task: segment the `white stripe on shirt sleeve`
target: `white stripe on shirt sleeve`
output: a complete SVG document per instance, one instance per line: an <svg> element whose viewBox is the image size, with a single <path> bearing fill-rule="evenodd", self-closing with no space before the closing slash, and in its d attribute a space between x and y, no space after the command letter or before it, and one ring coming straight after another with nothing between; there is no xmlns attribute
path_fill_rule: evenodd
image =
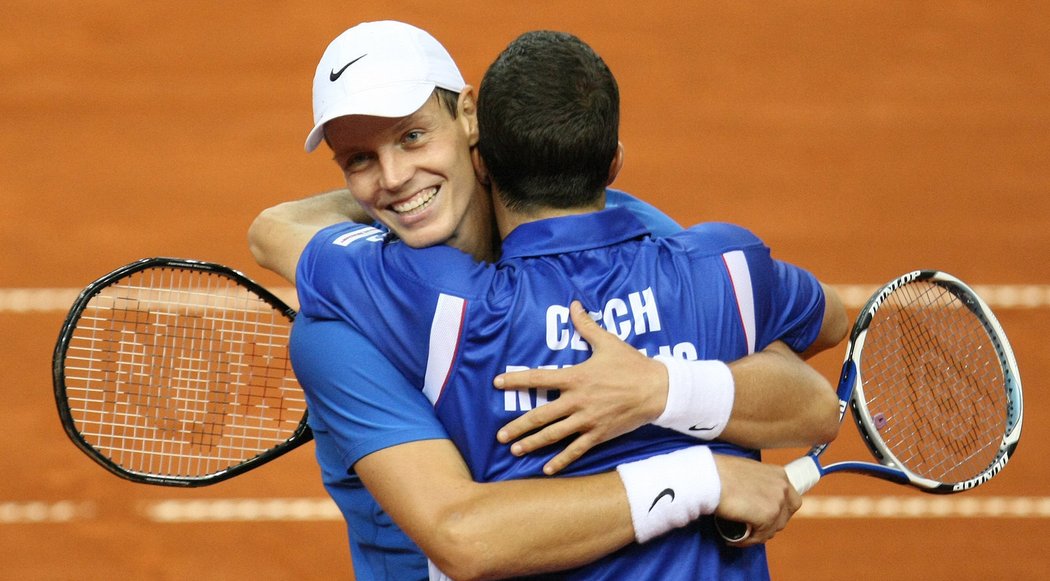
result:
<svg viewBox="0 0 1050 581"><path fill-rule="evenodd" d="M423 392L432 404L436 404L448 380L457 352L465 313L466 299L440 293L431 327L427 366L425 376Z"/></svg>
<svg viewBox="0 0 1050 581"><path fill-rule="evenodd" d="M747 342L748 354L754 353L755 349L756 334L755 311L752 283L746 257L743 251L730 251L723 254L723 259L732 281L740 315Z"/></svg>

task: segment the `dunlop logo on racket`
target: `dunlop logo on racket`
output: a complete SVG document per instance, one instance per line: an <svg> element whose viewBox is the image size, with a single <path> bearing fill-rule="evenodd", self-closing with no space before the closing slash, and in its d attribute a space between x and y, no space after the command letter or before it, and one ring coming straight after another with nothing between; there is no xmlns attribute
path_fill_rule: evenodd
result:
<svg viewBox="0 0 1050 581"><path fill-rule="evenodd" d="M988 481L1002 470L1009 460L1009 455L1004 455L985 473L969 481L956 484L952 487L954 493L974 488Z"/></svg>

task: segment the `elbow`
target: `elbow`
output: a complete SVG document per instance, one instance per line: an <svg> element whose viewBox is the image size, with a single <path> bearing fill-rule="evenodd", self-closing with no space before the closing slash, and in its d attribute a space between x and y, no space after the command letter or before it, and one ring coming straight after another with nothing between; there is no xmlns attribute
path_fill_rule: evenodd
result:
<svg viewBox="0 0 1050 581"><path fill-rule="evenodd" d="M829 443L833 441L837 438L841 424L841 422L836 419L836 421L824 423L822 430L812 443L815 446Z"/></svg>
<svg viewBox="0 0 1050 581"><path fill-rule="evenodd" d="M820 398L816 420L812 424L815 428L811 445L825 444L837 438L841 424L841 418L840 403L836 394L830 387Z"/></svg>
<svg viewBox="0 0 1050 581"><path fill-rule="evenodd" d="M837 395L831 384L822 376L810 367L808 369L811 374L811 389L805 391L803 409L792 424L795 431L791 440L790 446L814 446L828 443L834 440L838 435L841 423L840 403Z"/></svg>
<svg viewBox="0 0 1050 581"><path fill-rule="evenodd" d="M847 336L849 325L847 317L844 308L841 308L841 303L837 314L833 316L829 324L830 328L829 333L829 338L830 346L834 346L840 344Z"/></svg>
<svg viewBox="0 0 1050 581"><path fill-rule="evenodd" d="M273 225L273 218L272 216L273 208L269 208L260 213L252 222L248 230L248 243L250 251L257 264L265 268L270 268L267 242L267 233L272 231Z"/></svg>
<svg viewBox="0 0 1050 581"><path fill-rule="evenodd" d="M249 249L254 259L259 266L276 273L294 284L295 267L298 253L294 253L297 241L295 237L294 222L289 216L286 203L263 210L249 225L247 237ZM301 247L297 249L301 252Z"/></svg>
<svg viewBox="0 0 1050 581"><path fill-rule="evenodd" d="M470 507L464 510L452 512L440 519L429 532L425 551L429 559L447 576L458 581L478 581L506 577L506 570L500 567L500 558L491 542L495 540L479 533L479 527L474 526Z"/></svg>

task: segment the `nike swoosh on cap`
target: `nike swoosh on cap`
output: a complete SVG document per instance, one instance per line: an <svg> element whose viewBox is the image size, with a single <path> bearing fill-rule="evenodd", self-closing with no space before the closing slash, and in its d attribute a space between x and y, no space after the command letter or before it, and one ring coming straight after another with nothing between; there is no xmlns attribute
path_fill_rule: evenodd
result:
<svg viewBox="0 0 1050 581"><path fill-rule="evenodd" d="M334 69L330 72L330 81L333 82L337 81L346 70L349 67L358 61L365 56L367 56L367 52L349 62L336 72Z"/></svg>

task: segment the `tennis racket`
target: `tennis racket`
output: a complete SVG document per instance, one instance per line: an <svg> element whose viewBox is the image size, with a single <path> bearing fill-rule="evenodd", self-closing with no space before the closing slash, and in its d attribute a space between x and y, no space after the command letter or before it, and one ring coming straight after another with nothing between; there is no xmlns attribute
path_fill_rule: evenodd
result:
<svg viewBox="0 0 1050 581"><path fill-rule="evenodd" d="M135 482L162 485L196 487L216 483L275 459L313 438L306 422L306 400L290 366L287 342L295 310L236 270L218 264L169 258L146 258L118 269L91 283L76 299L62 328L53 357L54 390L60 418L68 436L86 454L114 474Z"/></svg>
<svg viewBox="0 0 1050 581"><path fill-rule="evenodd" d="M1016 448L1021 432L1023 409L1021 382L1014 356L1003 330L986 303L959 279L940 271L913 271L883 286L866 302L851 332L837 392L842 416L849 405L863 440L878 462L848 461L822 466L820 459L828 444L814 446L807 455L784 466L789 480L801 495L810 489L825 475L838 472L853 472L912 486L929 493L947 494L965 491L985 483L1001 471ZM716 519L720 533L728 542L744 540L751 534L749 525Z"/></svg>

